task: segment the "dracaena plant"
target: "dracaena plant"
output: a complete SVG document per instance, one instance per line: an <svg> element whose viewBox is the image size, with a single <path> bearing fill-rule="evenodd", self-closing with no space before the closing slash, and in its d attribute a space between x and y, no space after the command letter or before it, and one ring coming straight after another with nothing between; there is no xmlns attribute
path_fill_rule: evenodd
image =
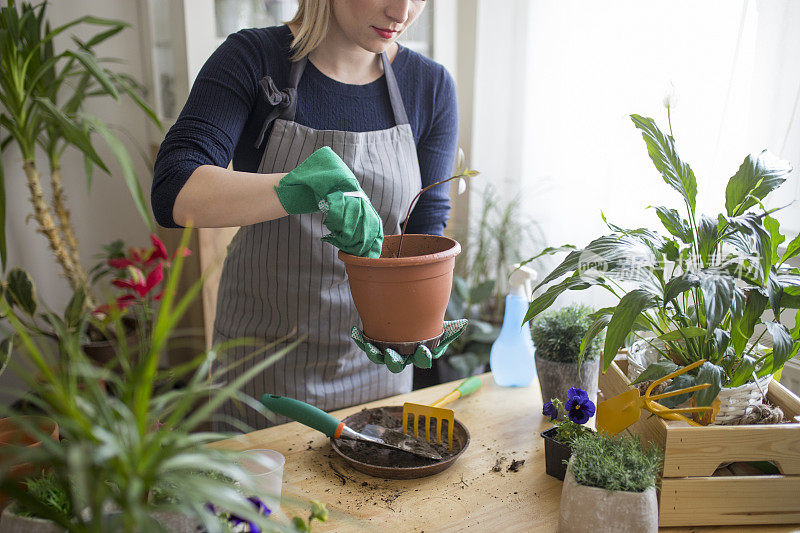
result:
<svg viewBox="0 0 800 533"><path fill-rule="evenodd" d="M152 230L153 224L130 155L110 127L86 111L84 104L93 97L109 97L118 100L122 94L127 94L144 113L158 125L157 117L141 97L141 87L133 78L106 67L117 59L96 57L95 48L127 27L123 22L84 16L53 28L46 16L46 1L37 5L11 0L0 11L0 151L14 142L19 148L32 206L32 216L74 291L81 289L87 294L87 305L92 306L91 292L78 250L78 245L67 205L62 179L61 158L67 148L72 147L83 155L87 186L91 186L94 166L109 174L108 166L95 150L94 134L102 138L114 156L141 216ZM84 41L72 35L72 46L60 52L55 51L54 38L77 26L97 26L100 30ZM3 168L0 162L0 262L5 268L6 256L5 233L5 192ZM48 173L52 194L50 200L43 194L43 181Z"/></svg>
<svg viewBox="0 0 800 533"><path fill-rule="evenodd" d="M626 229L605 221L611 232L592 241L582 250L569 245L545 250L538 256L568 251L566 258L536 287L546 289L530 305L525 320L531 320L553 304L558 296L568 290L582 290L592 286L602 287L618 299L617 305L599 310L581 343L581 358L599 331L606 329L603 362L605 371L628 338L642 338L659 353L660 360L647 369L642 379L655 379L703 358L706 362L683 381L683 386L710 382L711 386L694 394L698 405L710 405L722 387L734 387L778 371L797 352L800 345L800 319L789 329L781 313L786 309L797 309L800 302L800 271L787 265L788 260L800 254L800 235L792 240L781 254L777 248L786 240L776 220L761 201L783 183L792 166L765 151L747 156L736 173L730 178L725 191L725 211L713 217L696 213L697 180L690 166L679 158L672 134L664 134L651 118L631 114L634 125L641 131L650 157L666 183L680 194L685 208L682 213L670 207L654 207L664 229ZM771 338L772 346L766 349L759 341Z"/></svg>
<svg viewBox="0 0 800 533"><path fill-rule="evenodd" d="M58 354L52 353L19 322L6 300L0 298L0 316L6 315L19 340L19 353L27 364L16 369L33 394L28 401L58 423L62 442L50 439L16 411L0 405L0 410L43 442L37 447L5 447L0 465L0 490L12 496L24 508L73 532L127 531L163 531L154 520L157 512L176 511L197 519L211 533L230 529L217 517L218 513L256 525L263 530L295 531L267 518L262 505L254 505L247 490L255 490L251 476L237 463L237 453L207 446L213 441L230 436L201 430L224 401L236 400L255 407L261 404L239 392L240 387L295 346L296 342L265 357L261 354L275 345L256 345L253 340L239 339L223 343L185 363L162 371L157 363L180 318L203 286L200 279L182 296L176 294L183 256L179 254L166 280L163 297L150 334L139 338L137 346L128 346L124 336L120 334L118 359L104 368L91 364L81 350L78 332L63 332ZM7 473L10 465L27 462L52 474L47 486L59 493L63 505L55 505L40 493L23 491ZM230 364L223 359L228 347L254 345L252 356ZM222 382L226 371L247 361L247 369L232 382ZM119 364L121 373L110 370ZM129 356L134 351L140 355L134 359ZM185 249L188 231L181 245Z"/></svg>

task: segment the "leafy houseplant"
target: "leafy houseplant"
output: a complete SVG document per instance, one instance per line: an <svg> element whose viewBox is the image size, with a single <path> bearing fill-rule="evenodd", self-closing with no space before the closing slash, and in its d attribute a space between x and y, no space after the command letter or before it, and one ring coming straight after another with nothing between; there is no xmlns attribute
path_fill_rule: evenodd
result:
<svg viewBox="0 0 800 533"><path fill-rule="evenodd" d="M697 181L691 167L679 158L672 134L664 134L650 118L632 114L633 124L641 131L653 163L668 185L679 193L685 206L684 217L675 209L661 206L654 208L667 233L645 228L625 229L607 222L611 233L594 240L581 250L570 247L544 250L543 255L569 249L567 257L538 285L548 289L531 303L526 319L530 320L549 307L565 290L581 290L593 286L603 287L619 300L616 306L600 310L581 343L582 357L599 331L607 328L602 369L607 369L629 335L635 335L657 352L659 360L648 367L648 379L655 379L692 362L705 360L702 366L687 377L685 385L709 383L710 388L693 393L693 400L700 406L709 406L723 388L737 387L775 373L797 352L800 345L800 320L790 330L782 321L782 310L800 306L800 272L785 263L800 253L800 236L791 241L782 255L777 247L786 241L777 222L761 201L783 183L792 166L766 152L748 155L726 186L724 212L712 217L695 213ZM772 348L763 348L758 342L766 335L772 338ZM761 319L765 310L771 311L771 318ZM755 328L760 324L764 329L759 334Z"/></svg>
<svg viewBox="0 0 800 533"><path fill-rule="evenodd" d="M545 431L541 434L545 441L545 449L546 473L563 481L566 470L566 462L571 454L571 447L574 440L584 433L592 431L584 426L595 413L595 405L584 390L577 388L570 388L566 393L567 401L565 405L559 398L553 398L544 404L542 414L549 417L555 427Z"/></svg>
<svg viewBox="0 0 800 533"><path fill-rule="evenodd" d="M90 98L109 96L116 100L125 93L157 124L159 119L141 98L139 84L129 76L111 70L103 65L115 60L96 57L95 48L127 27L126 23L89 16L81 17L52 29L46 17L46 2L36 5L10 0L7 6L0 8L0 101L5 112L0 114L0 151L13 142L20 148L33 211L33 218L74 291L83 290L87 307L93 304L90 285L79 256L77 240L66 204L61 172L61 158L68 145L76 148L84 157L87 183L90 187L94 166L110 174L109 169L94 148L93 134L98 134L112 151L141 216L152 230L153 224L129 154L111 129L99 119L86 112L85 105ZM53 40L68 29L85 24L98 26L102 29L85 41L72 36L73 48L56 53ZM0 263L6 263L4 173L0 163ZM49 170L52 199L48 201L43 192L43 172ZM37 156L37 146L45 157Z"/></svg>
<svg viewBox="0 0 800 533"><path fill-rule="evenodd" d="M658 528L658 512L655 486L658 480L662 458L660 450L655 447L643 448L638 438L626 435L612 437L602 433L598 434L591 433L578 436L573 442L573 451L562 492L559 522L559 531L571 532L608 531L635 532L656 532Z"/></svg>
<svg viewBox="0 0 800 533"><path fill-rule="evenodd" d="M242 362L215 364L230 345L249 345L254 341L234 340L218 346L183 365L160 372L158 359L180 318L199 291L202 281L196 282L182 298L176 294L184 254L177 254L164 289L164 295L150 334L138 337L138 346L128 346L120 332L118 360L103 368L90 363L80 348L81 336L77 331L63 332L57 356L38 344L4 299L0 299L0 313L9 320L19 341L19 345L33 371L20 367L19 373L34 394L29 401L58 423L63 441L44 440L37 449L4 448L5 455L26 461L53 472L53 486L67 495L71 510L51 505L40 496L19 489L12 478L0 474L0 490L13 496L18 504L70 531L161 531L155 517L167 512L180 513L202 524L209 531L220 531L222 526L215 513L205 506L206 502L263 528L281 529L279 525L270 521L247 499L247 491L256 489L246 471L238 465L236 452L214 449L205 445L228 435L196 431L224 401L232 399L257 407L259 403L239 392L239 387L295 346L290 346L253 363L249 360L271 347L259 347L246 362L254 365L231 383L220 382L221 375ZM24 418L14 411L4 408L15 421L24 425ZM120 320L120 311L112 306L110 313L115 323ZM104 381L115 394L110 397L99 381ZM127 356L134 349L140 354L135 361ZM116 363L123 369L118 374L109 370ZM189 233L185 233L181 248L185 248ZM27 427L30 432L37 433L36 427Z"/></svg>
<svg viewBox="0 0 800 533"><path fill-rule="evenodd" d="M580 366L578 366L581 341L593 322L592 314L594 310L587 306L579 305L571 305L558 310L553 310L539 316L531 324L531 332L536 350L535 355L537 371L543 400L547 398L563 397L569 387L575 384L588 392L590 398L597 400L598 372L599 367L598 360L602 335L595 337L585 351Z"/></svg>

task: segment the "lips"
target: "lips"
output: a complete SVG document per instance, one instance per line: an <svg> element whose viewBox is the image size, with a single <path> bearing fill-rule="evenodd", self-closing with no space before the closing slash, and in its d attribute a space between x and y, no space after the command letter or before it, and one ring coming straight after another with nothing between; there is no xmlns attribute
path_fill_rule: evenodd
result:
<svg viewBox="0 0 800 533"><path fill-rule="evenodd" d="M397 32L392 30L382 28L378 28L373 26L373 30L381 37L385 39L390 39L395 36Z"/></svg>

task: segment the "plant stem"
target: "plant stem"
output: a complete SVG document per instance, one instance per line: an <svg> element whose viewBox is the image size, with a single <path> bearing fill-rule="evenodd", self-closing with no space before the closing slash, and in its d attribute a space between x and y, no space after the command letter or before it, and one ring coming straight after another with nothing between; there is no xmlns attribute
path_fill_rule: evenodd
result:
<svg viewBox="0 0 800 533"><path fill-rule="evenodd" d="M443 180L438 181L424 188L413 198L408 210L406 216L401 233L397 251L394 257L396 258L400 257L403 239L405 234L410 215L412 210L415 206L420 196L425 192L434 187L448 182L454 179L459 178L473 177L479 173L473 171L467 170L462 173Z"/></svg>

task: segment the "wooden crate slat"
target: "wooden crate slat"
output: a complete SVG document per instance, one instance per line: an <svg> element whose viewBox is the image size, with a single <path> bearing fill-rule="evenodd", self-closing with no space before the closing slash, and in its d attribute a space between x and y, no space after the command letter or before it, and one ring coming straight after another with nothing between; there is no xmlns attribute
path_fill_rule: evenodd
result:
<svg viewBox="0 0 800 533"><path fill-rule="evenodd" d="M779 425L725 426L710 426L702 428L669 428L666 433L666 448L669 452L665 457L663 477L711 476L722 463L741 461L773 461L783 474L800 475L800 424L781 424Z"/></svg>
<svg viewBox="0 0 800 533"><path fill-rule="evenodd" d="M800 476L750 476L746 477L726 476L725 477L663 478L660 498L659 525L663 527L676 526L770 524L800 523Z"/></svg>

